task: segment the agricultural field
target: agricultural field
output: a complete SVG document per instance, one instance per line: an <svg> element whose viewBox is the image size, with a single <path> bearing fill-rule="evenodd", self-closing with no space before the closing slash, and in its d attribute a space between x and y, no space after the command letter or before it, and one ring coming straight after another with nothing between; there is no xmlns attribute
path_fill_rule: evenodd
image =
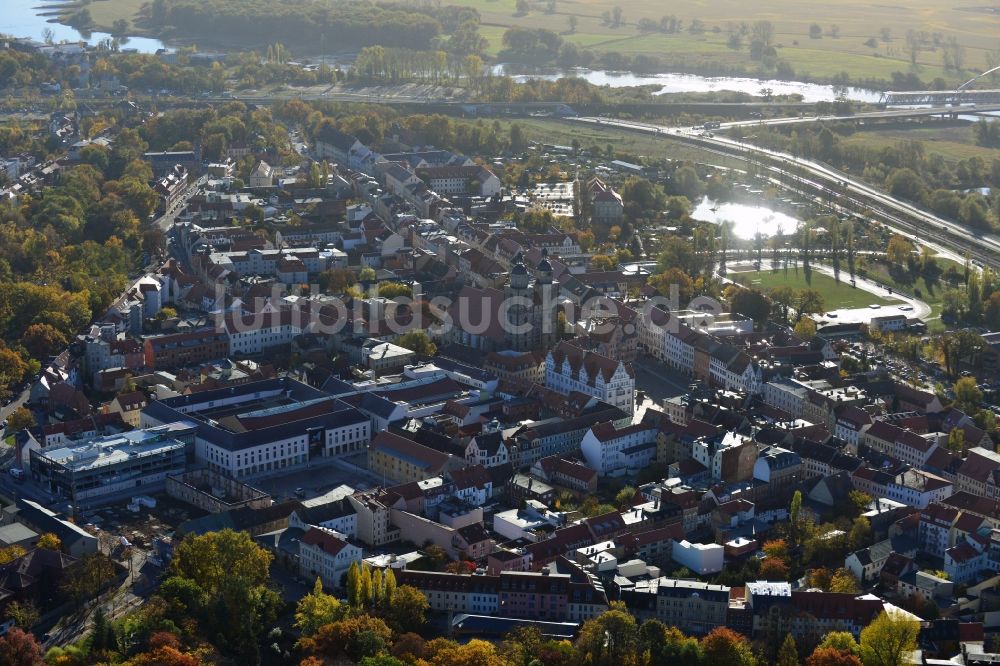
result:
<svg viewBox="0 0 1000 666"><path fill-rule="evenodd" d="M912 66L905 36L909 30L940 33L942 40L954 37L964 48L966 68L984 70L989 60L988 52L1000 49L996 36L1000 30L1000 14L977 8L955 7L925 0L895 5L862 3L856 0L833 4L799 3L788 0L766 0L751 5L733 0L684 2L644 0L622 4L623 22L618 28L605 22L601 15L618 4L607 0L557 0L551 8L547 1L536 0L526 14L517 14L514 0L453 0L457 4L475 7L480 11L491 51L495 54L503 47L499 40L507 26L544 27L560 33L565 40L599 51L656 55L671 63L695 65L747 65L746 45L739 51L728 48L730 30L762 19L775 23L777 54L794 68L797 77L832 77L846 71L852 79L888 79L894 71L912 72L925 81L941 76L949 80L961 77L942 68L943 48L927 48L919 52ZM688 26L696 19L705 24L705 33L692 34L686 30L680 34L642 33L637 25L641 19L658 20L665 15L674 15ZM823 37L816 39L809 37L812 24L820 25ZM570 16L576 16L576 32L569 33Z"/></svg>
<svg viewBox="0 0 1000 666"><path fill-rule="evenodd" d="M148 4L149 0L94 0L87 5L95 24L106 29L110 28L114 21L123 18L129 21L130 25L134 28L136 20L143 5Z"/></svg>
<svg viewBox="0 0 1000 666"><path fill-rule="evenodd" d="M666 69L688 70L727 67L753 67L748 58L748 39L744 38L740 49L729 48L730 34L742 25L766 20L774 23L774 43L779 57L793 68L795 78L831 78L846 72L853 81L889 79L893 72L913 73L926 82L941 76L951 83L965 79L967 74L943 68L944 43L953 38L961 47L963 67L971 72L986 70L988 62L1000 62L1000 12L984 6L957 6L925 0L892 4L874 4L853 0L837 3L796 2L792 0L764 0L750 4L736 0L697 0L693 2L646 0L620 4L609 0L528 0L527 11L518 12L516 0L449 0L452 4L474 7L482 14L482 33L489 41L488 55L497 56L503 48L502 35L508 27L547 28L560 34L564 40L595 51L660 57ZM96 25L106 28L116 19L124 17L133 23L145 0L95 0L89 6ZM682 32L671 34L639 30L642 19L658 22L663 16L674 16L682 22ZM910 30L925 32L929 38L938 37L916 52L916 64L912 64L906 36ZM622 22L616 26L603 15L621 6ZM704 30L694 34L688 30L694 21L701 21ZM820 30L811 36L810 29L815 23ZM570 20L576 21L575 30L570 29Z"/></svg>
<svg viewBox="0 0 1000 666"><path fill-rule="evenodd" d="M947 160L954 162L973 157L979 157L989 164L995 159L1000 158L1000 150L976 145L973 127L971 123L955 124L945 124L925 123L908 127L882 128L875 126L857 132L852 135L841 139L842 146L854 145L878 148L895 145L901 141L918 141L922 143L926 154L939 154Z"/></svg>

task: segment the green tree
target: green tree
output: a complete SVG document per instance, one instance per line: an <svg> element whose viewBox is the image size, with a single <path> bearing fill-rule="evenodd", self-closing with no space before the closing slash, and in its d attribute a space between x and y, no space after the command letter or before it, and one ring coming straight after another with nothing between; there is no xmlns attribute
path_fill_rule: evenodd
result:
<svg viewBox="0 0 1000 666"><path fill-rule="evenodd" d="M826 634L818 647L835 649L842 652L855 655L860 656L861 650L859 645L851 633L846 631L834 631Z"/></svg>
<svg viewBox="0 0 1000 666"><path fill-rule="evenodd" d="M909 238L902 236L898 234L894 234L890 239L887 246L886 253L887 259L894 264L905 267L910 259L915 248Z"/></svg>
<svg viewBox="0 0 1000 666"><path fill-rule="evenodd" d="M762 326L770 316L772 308L772 301L767 295L756 289L740 287L729 295L730 310L751 318L757 326Z"/></svg>
<svg viewBox="0 0 1000 666"><path fill-rule="evenodd" d="M322 626L342 619L346 614L346 609L342 606L337 598L324 592L321 579L317 577L312 591L300 599L297 605L295 613L295 627L305 636L311 636Z"/></svg>
<svg viewBox="0 0 1000 666"><path fill-rule="evenodd" d="M853 551L859 550L868 546L873 542L873 532L869 519L863 516L858 516L853 522L848 538L848 546Z"/></svg>
<svg viewBox="0 0 1000 666"><path fill-rule="evenodd" d="M15 600L8 604L5 613L6 618L13 620L16 626L29 631L40 619L40 614L36 605L31 600L23 601L24 602Z"/></svg>
<svg viewBox="0 0 1000 666"><path fill-rule="evenodd" d="M623 508L630 506L633 499L636 493L636 488L626 485L616 494L615 501L616 505Z"/></svg>
<svg viewBox="0 0 1000 666"><path fill-rule="evenodd" d="M953 386L955 397L955 407L967 414L975 414L979 409L983 399L982 391L979 389L974 377L962 377L957 380Z"/></svg>
<svg viewBox="0 0 1000 666"><path fill-rule="evenodd" d="M799 666L799 660L797 646L794 637L789 633L786 636L778 652L775 666Z"/></svg>
<svg viewBox="0 0 1000 666"><path fill-rule="evenodd" d="M900 615L893 616L883 611L878 617L862 630L860 644L861 652L860 656L864 666L903 666L910 663L910 655L917 647L917 638L919 631L919 623Z"/></svg>
<svg viewBox="0 0 1000 666"><path fill-rule="evenodd" d="M798 545L801 537L802 527L801 507L803 499L801 491L796 490L790 503L789 514L789 524L788 528L790 540L793 545Z"/></svg>
<svg viewBox="0 0 1000 666"><path fill-rule="evenodd" d="M797 295L797 302L796 306L797 312L797 316L800 320L804 314L815 313L819 313L824 311L824 301L822 296L817 290L810 288L802 288Z"/></svg>
<svg viewBox="0 0 1000 666"><path fill-rule="evenodd" d="M704 193L705 185L698 175L697 171L692 166L686 165L681 167L674 173L673 180L674 189L676 193L685 197L690 201L698 201Z"/></svg>
<svg viewBox="0 0 1000 666"><path fill-rule="evenodd" d="M200 535L189 535L177 546L169 569L170 575L164 585L173 581L171 589L182 592L183 603L194 610L204 633L219 636L218 647L247 659L258 660L260 639L265 627L274 620L281 603L280 595L270 587L269 567L273 556L255 543L248 533L225 529Z"/></svg>
<svg viewBox="0 0 1000 666"><path fill-rule="evenodd" d="M365 266L359 271L358 278L361 282L373 282L376 278L376 273L374 269L369 266Z"/></svg>
<svg viewBox="0 0 1000 666"><path fill-rule="evenodd" d="M965 446L964 430L960 428L954 428L948 433L947 446L948 450L960 455L964 454Z"/></svg>
<svg viewBox="0 0 1000 666"><path fill-rule="evenodd" d="M418 354L426 356L435 356L437 348L425 331L421 330L414 330L404 334L397 339L396 344L412 351Z"/></svg>

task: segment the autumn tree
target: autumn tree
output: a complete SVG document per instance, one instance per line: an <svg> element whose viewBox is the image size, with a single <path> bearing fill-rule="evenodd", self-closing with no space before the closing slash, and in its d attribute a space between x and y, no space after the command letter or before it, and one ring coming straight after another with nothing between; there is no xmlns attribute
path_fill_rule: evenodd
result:
<svg viewBox="0 0 1000 666"><path fill-rule="evenodd" d="M845 568L841 568L835 571L830 581L829 592L855 594L860 591L860 586L858 580L851 571Z"/></svg>
<svg viewBox="0 0 1000 666"><path fill-rule="evenodd" d="M48 356L58 353L67 345L68 341L65 335L50 324L42 323L36 323L27 327L24 332L21 341L25 348L32 357L44 362Z"/></svg>
<svg viewBox="0 0 1000 666"><path fill-rule="evenodd" d="M764 542L762 549L765 554L770 558L778 558L783 560L787 560L789 555L789 550L787 542L783 539L775 539Z"/></svg>
<svg viewBox="0 0 1000 666"><path fill-rule="evenodd" d="M919 631L919 623L901 615L891 615L884 611L861 631L860 642L861 659L864 666L904 666L910 663L910 655L917 647L917 638Z"/></svg>
<svg viewBox="0 0 1000 666"><path fill-rule="evenodd" d="M759 575L763 580L776 581L787 580L789 575L789 568L785 560L775 557L768 557L761 562L759 570Z"/></svg>
<svg viewBox="0 0 1000 666"><path fill-rule="evenodd" d="M12 545L0 548L0 565L7 564L23 556L28 552L21 546L13 543Z"/></svg>
<svg viewBox="0 0 1000 666"><path fill-rule="evenodd" d="M577 652L581 659L595 666L616 666L636 663L636 648L638 644L638 632L635 619L621 604L613 603L611 609L592 619L585 622L581 629L576 642Z"/></svg>
<svg viewBox="0 0 1000 666"><path fill-rule="evenodd" d="M805 661L805 666L862 666L860 659L856 655L830 647L817 647L809 657Z"/></svg>
<svg viewBox="0 0 1000 666"><path fill-rule="evenodd" d="M8 631L6 635L0 638L0 666L44 666L44 662L42 648L35 637L31 634L26 632L19 627L14 627Z"/></svg>
<svg viewBox="0 0 1000 666"><path fill-rule="evenodd" d="M317 577L312 591L300 599L297 605L295 613L295 627L305 636L312 636L320 627L343 618L346 612L337 598L324 592L321 579Z"/></svg>
<svg viewBox="0 0 1000 666"><path fill-rule="evenodd" d="M62 546L61 541L58 536L52 533L44 533L39 539L35 545L39 548L57 551L61 550Z"/></svg>
<svg viewBox="0 0 1000 666"><path fill-rule="evenodd" d="M649 278L647 284L658 292L662 297L677 299L677 307L682 308L690 301L694 294L694 281L685 271L676 267L672 267Z"/></svg>
<svg viewBox="0 0 1000 666"><path fill-rule="evenodd" d="M32 411L22 406L11 412L7 418L7 430L11 432L16 432L26 428L31 428L37 423Z"/></svg>
<svg viewBox="0 0 1000 666"><path fill-rule="evenodd" d="M416 632L423 628L426 621L426 614L429 609L429 604L423 592L413 586L401 585L395 589L392 599L391 604L386 607L386 616L389 624L399 632Z"/></svg>
<svg viewBox="0 0 1000 666"><path fill-rule="evenodd" d="M356 661L374 654L369 654L373 647L381 643L384 648L391 641L392 631L382 619L365 614L361 614L324 625L311 636L302 638L299 645L305 653L333 660L347 656Z"/></svg>
<svg viewBox="0 0 1000 666"><path fill-rule="evenodd" d="M815 337L817 332L817 327L815 322L812 318L804 317L794 325L794 333L799 339L808 341Z"/></svg>
<svg viewBox="0 0 1000 666"><path fill-rule="evenodd" d="M717 627L702 639L701 645L704 656L705 663L714 666L756 666L757 661L750 646L745 637L738 633L726 627Z"/></svg>

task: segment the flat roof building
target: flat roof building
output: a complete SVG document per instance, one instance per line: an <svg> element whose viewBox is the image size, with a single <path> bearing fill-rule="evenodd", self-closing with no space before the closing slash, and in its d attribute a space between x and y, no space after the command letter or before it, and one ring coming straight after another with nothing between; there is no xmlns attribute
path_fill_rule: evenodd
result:
<svg viewBox="0 0 1000 666"><path fill-rule="evenodd" d="M194 457L198 463L235 478L248 478L281 470L307 466L308 461L320 458L353 454L365 450L371 438L372 422L365 414L325 392L289 378L275 378L151 402L143 411L141 419L142 426L154 426L181 420L192 421L196 426Z"/></svg>
<svg viewBox="0 0 1000 666"><path fill-rule="evenodd" d="M163 491L167 476L181 473L186 469L189 451L193 449L195 426L188 422L176 422L153 428L126 432L93 439L79 444L46 450L32 450L30 468L33 478L50 492L68 499L76 506L92 506L138 495Z"/></svg>

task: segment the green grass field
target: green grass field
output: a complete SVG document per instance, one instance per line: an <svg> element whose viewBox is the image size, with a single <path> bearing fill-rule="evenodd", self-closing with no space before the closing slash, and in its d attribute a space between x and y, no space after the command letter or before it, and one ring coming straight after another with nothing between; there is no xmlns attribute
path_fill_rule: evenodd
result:
<svg viewBox="0 0 1000 666"><path fill-rule="evenodd" d="M939 153L947 160L953 162L973 157L980 157L989 165L995 159L1000 158L1000 150L976 145L972 125L966 124L960 126L946 125L939 126L929 123L902 129L880 129L876 126L856 133L842 139L842 144L848 146L861 146L875 148L892 146L902 141L921 141L924 145L924 149L927 154Z"/></svg>
<svg viewBox="0 0 1000 666"><path fill-rule="evenodd" d="M823 297L824 306L828 311L843 308L862 308L874 304L885 305L899 302L881 297L850 285L846 271L842 272L842 280L838 283L834 278L812 270L808 275L802 266L790 266L786 271L783 267L773 271L766 263L763 270L728 274L729 278L741 284L754 287L766 292L781 286L788 286L796 289L813 288Z"/></svg>
<svg viewBox="0 0 1000 666"><path fill-rule="evenodd" d="M576 44L602 52L656 55L670 66L679 68L720 64L755 68L749 61L746 38L740 51L727 47L730 31L761 20L771 21L776 29L773 41L779 56L793 67L797 77L831 77L845 71L853 79L888 79L893 71L913 72L926 82L940 76L951 82L964 80L966 75L943 69L943 46L929 46L917 52L915 65L911 65L905 34L911 29L936 36L938 45L953 37L964 47L964 68L981 71L986 68L989 52L999 50L1000 14L987 11L980 5L963 6L924 0L903 3L873 4L859 0L847 0L837 3L800 2L793 0L760 0L751 4L737 0L637 0L629 4L604 0L554 0L551 13L548 0L530 0L527 14L517 14L514 0L451 0L454 4L473 7L481 13L483 34L489 41L491 55L502 49L502 33L511 26L552 29ZM126 18L133 23L145 0L94 0L89 7L96 25L106 28L117 18ZM641 33L637 25L642 18L657 21L667 15L676 16L686 29L696 18L705 24L705 33L695 35L685 30L679 34ZM623 8L623 23L616 27L606 23L601 15L617 5ZM820 39L810 39L810 25L818 24L825 35ZM569 16L577 17L576 33L569 34ZM830 36L834 25L840 31L837 38ZM882 28L888 29L888 41L882 39ZM874 37L874 47L865 44Z"/></svg>
<svg viewBox="0 0 1000 666"><path fill-rule="evenodd" d="M724 156L701 150L695 147L663 137L659 137L607 127L598 127L566 121L530 118L513 121L500 121L505 132L514 121L522 126L528 139L534 141L560 145L571 145L574 139L579 140L582 148L587 149L594 145L603 148L610 144L619 152L639 157L689 161L730 168L740 168L741 164Z"/></svg>
<svg viewBox="0 0 1000 666"><path fill-rule="evenodd" d="M88 7L95 25L108 29L118 19L123 18L129 21L133 27L140 9L150 0L93 0Z"/></svg>

